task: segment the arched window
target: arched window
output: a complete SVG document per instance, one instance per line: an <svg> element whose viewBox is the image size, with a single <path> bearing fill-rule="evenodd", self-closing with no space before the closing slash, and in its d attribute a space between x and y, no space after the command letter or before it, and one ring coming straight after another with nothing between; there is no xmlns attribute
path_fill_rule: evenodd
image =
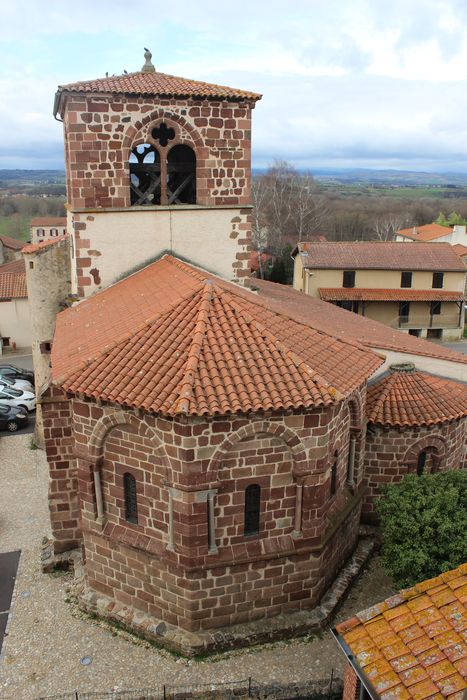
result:
<svg viewBox="0 0 467 700"><path fill-rule="evenodd" d="M138 520L137 505L137 501L136 478L129 472L125 473L123 478L124 490L125 516L125 521L132 523L137 524Z"/></svg>
<svg viewBox="0 0 467 700"><path fill-rule="evenodd" d="M257 484L250 484L245 490L245 501L244 524L244 536L252 535L256 535L259 533L260 519L260 512L261 490L260 486Z"/></svg>
<svg viewBox="0 0 467 700"><path fill-rule="evenodd" d="M130 156L130 183L131 205L157 205L161 203L161 173L160 156L155 146L148 144L141 144L132 149Z"/></svg>
<svg viewBox="0 0 467 700"><path fill-rule="evenodd" d="M196 157L193 149L186 145L176 145L169 150L167 161L167 204L196 204Z"/></svg>
<svg viewBox="0 0 467 700"><path fill-rule="evenodd" d="M334 455L334 460L331 469L330 495L332 498L336 494L337 490L337 477L338 459L338 455L336 451Z"/></svg>
<svg viewBox="0 0 467 700"><path fill-rule="evenodd" d="M427 452L425 451L421 451L418 456L417 461L417 474L418 476L422 476L424 474L425 470L426 460L427 456Z"/></svg>

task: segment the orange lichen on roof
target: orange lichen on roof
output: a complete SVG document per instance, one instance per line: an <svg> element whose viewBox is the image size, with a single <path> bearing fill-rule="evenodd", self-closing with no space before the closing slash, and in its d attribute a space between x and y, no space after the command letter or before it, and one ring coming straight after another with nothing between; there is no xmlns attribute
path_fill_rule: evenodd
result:
<svg viewBox="0 0 467 700"><path fill-rule="evenodd" d="M396 232L396 235L404 236L413 240L427 242L450 235L453 231L453 228L440 225L436 223L433 223L424 225L411 227L412 228L401 229Z"/></svg>
<svg viewBox="0 0 467 700"><path fill-rule="evenodd" d="M22 252L27 254L31 253L35 253L48 248L54 245L67 239L69 234L64 234L33 244L27 244L22 248Z"/></svg>
<svg viewBox="0 0 467 700"><path fill-rule="evenodd" d="M52 354L52 380L68 392L166 415L186 414L199 415L315 407L334 403L365 381L383 361L375 354L351 342L346 342L310 328L270 309L248 290L166 255L160 260L58 315Z"/></svg>
<svg viewBox="0 0 467 700"><path fill-rule="evenodd" d="M26 273L24 260L17 260L0 266L0 299L27 298Z"/></svg>
<svg viewBox="0 0 467 700"><path fill-rule="evenodd" d="M197 80L193 80L158 72L135 72L118 76L112 76L98 79L81 81L59 86L57 96L66 93L86 93L140 95L147 95L163 97L187 97L216 98L237 101L241 100L254 101L261 99L261 94Z"/></svg>
<svg viewBox="0 0 467 700"><path fill-rule="evenodd" d="M412 365L395 365L387 376L368 386L367 395L367 417L369 422L374 424L394 426L410 426L431 425L457 419L467 414L467 385L428 374L414 369Z"/></svg>
<svg viewBox="0 0 467 700"><path fill-rule="evenodd" d="M457 568L416 585L336 626L336 632L345 643L356 662L382 700L390 700L394 698L433 699L437 697L461 700L463 692L466 688L467 668L467 563Z"/></svg>
<svg viewBox="0 0 467 700"><path fill-rule="evenodd" d="M358 288L320 288L318 289L321 300L330 301L351 300L360 301L463 301L465 295L461 292L433 289L427 290L409 289L405 288L401 289L380 289Z"/></svg>

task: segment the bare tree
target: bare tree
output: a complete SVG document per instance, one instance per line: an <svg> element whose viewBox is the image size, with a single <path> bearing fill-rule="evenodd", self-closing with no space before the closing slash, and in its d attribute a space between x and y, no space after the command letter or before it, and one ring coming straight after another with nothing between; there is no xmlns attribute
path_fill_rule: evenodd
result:
<svg viewBox="0 0 467 700"><path fill-rule="evenodd" d="M385 215L376 217L372 223L372 232L377 239L381 241L390 241L395 239L396 232L404 226L405 221L405 217L401 215L389 213Z"/></svg>

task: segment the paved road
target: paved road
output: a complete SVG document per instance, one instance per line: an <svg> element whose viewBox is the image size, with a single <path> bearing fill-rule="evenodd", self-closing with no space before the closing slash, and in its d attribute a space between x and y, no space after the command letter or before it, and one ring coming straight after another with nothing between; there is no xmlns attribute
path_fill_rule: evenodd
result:
<svg viewBox="0 0 467 700"><path fill-rule="evenodd" d="M463 354L467 356L467 338L462 340L453 342L444 342L440 343L442 346Z"/></svg>
<svg viewBox="0 0 467 700"><path fill-rule="evenodd" d="M5 364L10 364L32 371L33 369L32 355L30 354L21 355L17 354L8 354L0 356L0 365Z"/></svg>
<svg viewBox="0 0 467 700"><path fill-rule="evenodd" d="M14 551L0 554L0 653L1 651L7 625L9 612L14 589L18 565L21 551Z"/></svg>

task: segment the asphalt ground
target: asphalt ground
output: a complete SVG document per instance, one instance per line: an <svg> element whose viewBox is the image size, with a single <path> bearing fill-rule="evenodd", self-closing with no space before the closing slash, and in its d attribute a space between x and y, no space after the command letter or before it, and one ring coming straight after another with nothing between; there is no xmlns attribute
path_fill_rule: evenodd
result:
<svg viewBox="0 0 467 700"><path fill-rule="evenodd" d="M0 652L1 652L3 641L5 635L9 613L15 584L18 565L21 551L14 551L0 554Z"/></svg>

